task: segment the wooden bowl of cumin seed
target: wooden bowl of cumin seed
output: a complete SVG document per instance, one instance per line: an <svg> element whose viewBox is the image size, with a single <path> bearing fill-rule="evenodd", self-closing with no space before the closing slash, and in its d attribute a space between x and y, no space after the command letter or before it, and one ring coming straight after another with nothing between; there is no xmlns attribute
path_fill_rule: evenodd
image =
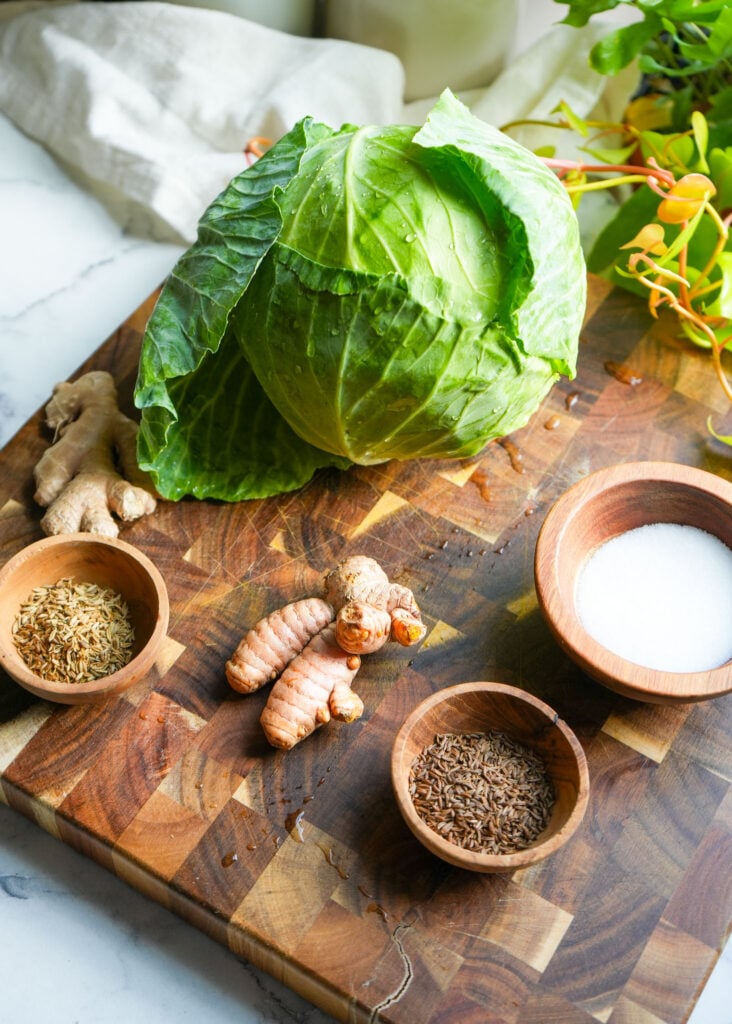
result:
<svg viewBox="0 0 732 1024"><path fill-rule="evenodd" d="M479 681L458 684L436 692L420 703L405 720L394 741L391 763L393 789L402 816L413 834L430 852L453 865L477 872L509 872L535 864L556 852L571 838L583 819L589 795L589 778L585 754L576 736L551 707L528 692L506 684Z"/></svg>
<svg viewBox="0 0 732 1024"><path fill-rule="evenodd" d="M64 704L98 702L133 686L151 670L167 632L170 605L165 584L158 569L147 556L126 541L85 533L48 537L21 550L0 569L0 667L22 687L41 698Z"/></svg>

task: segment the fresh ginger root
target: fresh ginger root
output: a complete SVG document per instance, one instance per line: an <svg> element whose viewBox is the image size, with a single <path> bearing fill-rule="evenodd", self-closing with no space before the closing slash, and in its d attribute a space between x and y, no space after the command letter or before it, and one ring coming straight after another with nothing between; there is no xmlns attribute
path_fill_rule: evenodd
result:
<svg viewBox="0 0 732 1024"><path fill-rule="evenodd" d="M72 382L63 382L57 385L45 410L47 424L54 431L54 441L35 466L36 502L47 509L41 523L44 533L51 535L81 531L116 537L120 531L112 513L124 521L133 521L154 511L156 503L150 483L137 465L136 452L137 424L119 411L114 379L107 371L91 371Z"/></svg>
<svg viewBox="0 0 732 1024"><path fill-rule="evenodd" d="M351 617L354 602L366 605L376 610L382 610L389 614L391 638L404 646L410 646L422 639L425 633L425 627L421 620L421 615L411 590L398 584L390 583L387 576L376 561L366 556L352 556L326 575L324 582L324 596L336 610L338 623ZM367 652L362 648L354 653Z"/></svg>
<svg viewBox="0 0 732 1024"><path fill-rule="evenodd" d="M390 637L392 622L388 611L360 601L350 601L339 609L335 622L335 636L340 647L347 652L357 654L371 653L381 648Z"/></svg>
<svg viewBox="0 0 732 1024"><path fill-rule="evenodd" d="M364 556L352 556L325 575L323 597L312 597L291 603L263 618L249 630L225 666L230 687L247 694L276 679L260 719L267 740L275 747L288 750L332 718L350 723L363 714L363 702L350 688L361 663L361 655L375 652L391 639L409 647L422 639L427 631L411 590L391 582L376 561Z"/></svg>

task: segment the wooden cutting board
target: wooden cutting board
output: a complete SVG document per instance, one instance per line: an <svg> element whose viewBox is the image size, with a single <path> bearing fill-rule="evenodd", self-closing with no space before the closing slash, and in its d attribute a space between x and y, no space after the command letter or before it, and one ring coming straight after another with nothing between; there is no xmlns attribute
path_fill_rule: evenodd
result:
<svg viewBox="0 0 732 1024"><path fill-rule="evenodd" d="M569 485L596 468L640 458L692 463L732 479L732 450L712 440L706 428L707 415L727 434L732 425L707 354L676 340L671 321L653 322L636 300L592 278L577 380L558 384L527 427L468 461L396 463L322 474L298 493L231 506L213 502L162 503L155 515L123 530L163 571L171 596L169 637L154 671L136 688L100 707L64 707L38 702L0 673L0 799L343 1021L412 1024L674 1024L685 1021L716 959L732 918L732 696L696 705L662 707L633 703L592 683L557 649L537 609L531 568L536 534L549 506ZM510 876L476 875L451 868L424 852L401 821L389 785L389 754L396 729L413 706L436 688L471 679L494 679L523 687L550 703L577 733L587 754L591 779L590 807L580 832L553 859ZM290 600L317 592L323 572L352 552L375 556L392 577L414 589L429 627L420 650L387 649L366 659L356 682L366 708L364 718L348 726L333 722L286 755L267 747L257 721L266 693L240 698L226 685L222 667L241 636L259 616ZM0 563L42 534L32 498L31 467L50 441L36 415L0 454ZM147 303L84 365L112 370L129 409ZM617 366L630 367L640 384L618 380Z"/></svg>

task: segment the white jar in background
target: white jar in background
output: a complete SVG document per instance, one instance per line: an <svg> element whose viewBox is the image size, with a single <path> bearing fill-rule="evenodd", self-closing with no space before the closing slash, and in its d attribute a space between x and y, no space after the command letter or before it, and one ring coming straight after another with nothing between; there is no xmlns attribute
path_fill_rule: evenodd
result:
<svg viewBox="0 0 732 1024"><path fill-rule="evenodd" d="M406 71L405 100L435 96L447 87L456 90L485 86L497 76L513 43L518 17L517 0L325 0L325 35L345 39L391 51L399 57Z"/></svg>
<svg viewBox="0 0 732 1024"><path fill-rule="evenodd" d="M167 0L184 5L220 10L281 31L302 36L310 36L313 30L315 6L315 0Z"/></svg>

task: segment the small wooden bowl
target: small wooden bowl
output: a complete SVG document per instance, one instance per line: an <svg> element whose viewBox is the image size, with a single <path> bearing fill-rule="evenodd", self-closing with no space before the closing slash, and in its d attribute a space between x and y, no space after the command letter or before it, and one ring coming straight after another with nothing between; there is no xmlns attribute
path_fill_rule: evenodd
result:
<svg viewBox="0 0 732 1024"><path fill-rule="evenodd" d="M167 591L160 572L145 555L127 542L85 533L50 537L32 544L20 551L0 571L0 666L20 685L37 696L57 703L72 704L100 701L127 689L144 677L152 666L166 634L169 615ZM65 683L45 680L28 669L13 643L12 628L20 608L36 587L55 583L66 577L111 588L122 596L127 603L135 635L132 659L119 671L91 682Z"/></svg>
<svg viewBox="0 0 732 1024"><path fill-rule="evenodd" d="M701 672L674 672L644 667L611 652L586 632L579 618L575 602L576 583L588 558L600 545L625 532L652 523L670 523L693 526L712 534L732 549L732 484L701 469L670 463L644 462L623 464L596 471L575 484L551 507L539 532L535 552L534 573L538 601L546 622L561 647L588 675L609 688L633 699L662 704L699 701L732 691L732 663Z"/></svg>
<svg viewBox="0 0 732 1024"><path fill-rule="evenodd" d="M551 855L566 843L581 823L589 797L589 775L584 751L575 735L547 704L525 691L505 684L478 681L458 684L436 692L419 704L403 723L394 742L391 761L392 784L399 809L410 830L428 850L450 864L477 872L510 872L536 863ZM556 798L551 818L547 826L533 844L523 849L504 854L485 854L469 851L445 839L427 825L416 811L409 792L410 771L417 756L438 734L487 732L491 730L504 732L536 752L543 760L554 786Z"/></svg>

